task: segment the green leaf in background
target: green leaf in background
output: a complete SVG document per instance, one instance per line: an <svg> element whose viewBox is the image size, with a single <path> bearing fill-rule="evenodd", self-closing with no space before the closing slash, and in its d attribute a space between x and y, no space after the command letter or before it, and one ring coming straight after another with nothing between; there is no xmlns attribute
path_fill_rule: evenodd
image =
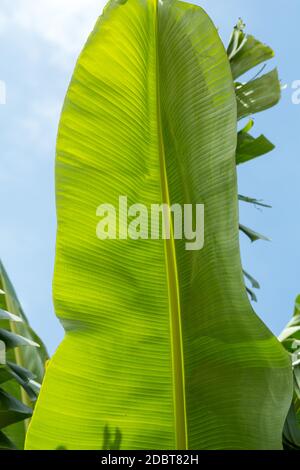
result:
<svg viewBox="0 0 300 470"><path fill-rule="evenodd" d="M266 154L274 150L275 146L263 135L262 135L257 138L255 138L248 133L240 132L238 134L238 139L236 157L236 161L237 165L244 163L258 157Z"/></svg>
<svg viewBox="0 0 300 470"><path fill-rule="evenodd" d="M254 198L246 197L248 196L239 195L238 197L239 201L245 202L251 204L252 204L255 206L260 206L266 208L271 208L273 207L269 205L264 203L260 200L258 200Z"/></svg>
<svg viewBox="0 0 300 470"><path fill-rule="evenodd" d="M244 84L238 83L236 87L237 106L238 112L238 118L241 119L266 110L274 106L279 102L281 95L281 89L277 71L276 69L254 80L251 80Z"/></svg>
<svg viewBox="0 0 300 470"><path fill-rule="evenodd" d="M19 317L11 313L4 310L0 309L0 321L3 320L15 321L20 322L22 321Z"/></svg>
<svg viewBox="0 0 300 470"><path fill-rule="evenodd" d="M293 367L294 377L294 395L290 410L286 420L283 435L283 445L285 450L300 450L300 294L296 300L294 313L293 317L287 326L281 334L279 339L290 354Z"/></svg>
<svg viewBox="0 0 300 470"><path fill-rule="evenodd" d="M283 424L291 402L292 380L289 358L281 345L254 313L247 297L240 260L238 233L238 203L235 160L237 116L234 88L228 59L215 27L202 8L175 1L130 0L109 2L79 58L65 101L58 133L56 172L58 231L54 289L56 312L66 331L65 337L49 364L27 436L26 449L280 449ZM96 209L102 202L118 206L120 194L128 196L128 205L174 203L205 204L205 247L199 251L185 251L185 240L98 240L96 236Z"/></svg>
<svg viewBox="0 0 300 470"><path fill-rule="evenodd" d="M230 60L232 72L234 80L255 67L273 58L274 56L274 51L268 46L255 39L253 36L244 34L244 28L245 26L241 19L234 29L231 37L227 52Z"/></svg>
<svg viewBox="0 0 300 470"><path fill-rule="evenodd" d="M255 77L250 79L244 83L236 82L236 92L239 120L243 118L265 110L276 105L280 99L281 93L281 89L277 71L275 70L258 78L262 70L260 70ZM234 28L227 51L233 76L236 79L257 66L273 58L275 54L273 50L250 35L246 35L244 31L245 26L241 19ZM271 152L275 147L263 134L256 138L248 134L255 122L251 119L244 129L238 133L237 152L236 158L237 164L241 164Z"/></svg>
<svg viewBox="0 0 300 470"><path fill-rule="evenodd" d="M238 113L238 120L269 108L275 105L279 101L281 90L277 70L258 78L265 67L265 64L253 77L244 83L235 83ZM250 35L246 35L244 31L245 25L241 19L233 30L227 52L234 80L261 64L273 58L274 54L273 50ZM254 126L254 120L251 118L243 128L239 131L237 136L236 159L236 164L239 165L271 152L275 147L263 134L258 137L253 137L250 132ZM246 227L241 225L240 230L248 236L252 242L259 239L268 240L267 238ZM239 195L239 200L245 202L251 203L256 206L269 207L256 199L245 197ZM246 289L252 301L257 301L256 294L246 285Z"/></svg>
<svg viewBox="0 0 300 470"><path fill-rule="evenodd" d="M45 362L48 356L44 345L30 327L21 307L11 283L1 262L0 263L0 340L2 347L4 347L0 368L0 449L15 448L23 449L28 420L31 416L33 403L36 399L39 392L39 383L43 378Z"/></svg>
<svg viewBox="0 0 300 470"><path fill-rule="evenodd" d="M255 302L259 301L257 299L257 297L253 290L246 286L246 290L250 297L251 301Z"/></svg>
<svg viewBox="0 0 300 470"><path fill-rule="evenodd" d="M13 442L11 441L0 431L0 450L16 450L16 448Z"/></svg>
<svg viewBox="0 0 300 470"><path fill-rule="evenodd" d="M258 289L260 289L260 286L257 280L252 277L254 276L252 276L248 273L249 272L243 271L244 276L249 280L253 288Z"/></svg>
<svg viewBox="0 0 300 470"><path fill-rule="evenodd" d="M257 280L253 278L254 277L244 270L243 269L244 278L251 283L251 288L249 288L246 284L246 290L250 297L251 301L256 302L258 301L255 292L251 289L260 289L260 286Z"/></svg>
<svg viewBox="0 0 300 470"><path fill-rule="evenodd" d="M16 347L25 346L39 347L39 344L26 337L21 336L11 332L4 329L0 329L0 340L4 342L5 342L6 346L7 349L16 348ZM14 330L17 328L13 328Z"/></svg>
<svg viewBox="0 0 300 470"><path fill-rule="evenodd" d="M20 401L16 399L2 390L0 388L0 417L1 427L4 428L19 421L23 421L27 418L31 417L32 413L32 409L26 406Z"/></svg>
<svg viewBox="0 0 300 470"><path fill-rule="evenodd" d="M241 232L242 232L253 242L260 240L266 241L270 241L270 239L263 235L241 224L239 226Z"/></svg>

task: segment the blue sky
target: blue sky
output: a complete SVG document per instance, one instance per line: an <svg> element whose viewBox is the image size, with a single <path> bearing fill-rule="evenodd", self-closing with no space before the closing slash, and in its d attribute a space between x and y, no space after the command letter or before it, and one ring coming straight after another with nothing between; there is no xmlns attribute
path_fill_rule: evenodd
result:
<svg viewBox="0 0 300 470"><path fill-rule="evenodd" d="M0 80L7 84L7 105L0 105L1 133L1 152L0 193L1 206L0 255L14 284L29 319L52 353L63 336L63 331L54 314L51 295L51 286L54 260L56 221L55 217L54 172L55 142L60 110L76 59L104 4L102 0L1 0L0 13ZM217 25L226 45L233 26L241 16L247 25L247 31L273 47L277 53L273 64L278 66L282 83L286 85L280 106L255 117L255 134L265 133L276 145L276 150L270 155L246 164L239 169L239 193L261 199L273 204L273 209L260 211L251 206L241 205L240 218L242 223L269 236L273 243L259 242L252 244L241 235L241 248L244 267L260 281L261 285L255 310L277 335L291 316L295 297L300 291L300 255L299 242L300 226L299 207L300 195L299 172L300 106L292 103L292 83L300 78L300 30L298 24L300 9L300 0L289 0L284 8L274 5L274 0L198 0L198 4L205 8Z"/></svg>

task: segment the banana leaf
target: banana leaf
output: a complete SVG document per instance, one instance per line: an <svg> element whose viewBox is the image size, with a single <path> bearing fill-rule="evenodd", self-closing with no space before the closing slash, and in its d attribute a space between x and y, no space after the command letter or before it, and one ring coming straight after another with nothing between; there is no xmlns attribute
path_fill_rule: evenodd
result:
<svg viewBox="0 0 300 470"><path fill-rule="evenodd" d="M270 241L270 239L263 235L241 224L239 226L240 231L246 235L250 240L252 242L254 242L260 240L266 241Z"/></svg>
<svg viewBox="0 0 300 470"><path fill-rule="evenodd" d="M236 87L236 92L238 108L238 115L239 119L264 111L274 106L279 102L281 95L281 89L277 70L275 69L268 73L244 84L238 83Z"/></svg>
<svg viewBox="0 0 300 470"><path fill-rule="evenodd" d="M245 35L244 30L245 26L242 20L239 20L232 33L227 51L231 66L233 76L234 80L257 66L273 58L274 56L274 51L268 46L259 41L251 35Z"/></svg>
<svg viewBox="0 0 300 470"><path fill-rule="evenodd" d="M281 88L278 74L276 69L260 77L263 67L255 76L244 83L236 82L235 85L239 120L246 117L265 110L276 105L280 99L281 95ZM241 19L234 28L227 50L228 57L230 62L231 69L234 80L245 74L264 62L268 61L274 57L274 51L268 46L259 41L251 35L247 35L244 31L245 25ZM236 157L236 162L238 165L271 152L275 147L264 135L254 138L249 132L255 124L252 118L249 122L238 134Z"/></svg>
<svg viewBox="0 0 300 470"><path fill-rule="evenodd" d="M65 329L65 337L49 364L26 439L26 449L282 449L281 433L291 400L292 376L288 355L278 341L253 312L245 290L238 241L238 202L235 159L237 121L235 92L228 58L214 25L201 8L177 1L123 0L110 2L105 9L80 56L66 97L60 123L57 143L56 182L58 226L54 290L55 310ZM164 203L205 204L205 244L202 250L186 251L185 240L143 239L99 240L96 236L98 206L106 202L117 208L120 194L128 197L128 205L141 203L147 206Z"/></svg>
<svg viewBox="0 0 300 470"><path fill-rule="evenodd" d="M244 163L258 157L266 154L272 151L276 147L263 135L258 136L260 137L255 138L248 133L240 131L238 134L238 140L236 157L236 161L237 165Z"/></svg>
<svg viewBox="0 0 300 470"><path fill-rule="evenodd" d="M32 414L33 405L39 392L39 383L43 380L44 370L44 364L48 357L45 347L40 339L31 328L19 302L14 289L1 262L0 263L0 338L2 354L0 364L0 449L23 449L28 422Z"/></svg>
<svg viewBox="0 0 300 470"><path fill-rule="evenodd" d="M278 75L276 70L259 78L266 64L253 77L244 83L235 82L235 86L238 114L238 120L269 108L276 105L280 99L281 89ZM231 68L233 79L235 80L264 62L268 61L274 57L274 51L268 46L259 41L251 35L248 35L244 33L245 26L241 18L234 29L227 49L227 53ZM247 162L271 152L275 147L269 139L262 134L257 137L253 137L250 132L254 126L254 121L251 117L246 125L239 131L237 136L236 159L236 164L239 165ZM255 231L240 224L240 231L247 235L252 242L260 239L264 240L268 240L268 238L259 234ZM270 207L255 199L243 196L239 196L239 200L264 207ZM245 287L252 301L257 301L256 295L250 287ZM245 276L246 280L249 280L249 276Z"/></svg>
<svg viewBox="0 0 300 470"><path fill-rule="evenodd" d="M293 317L279 337L279 339L289 353L291 358L291 362L293 366L294 382L294 397L286 420L283 432L283 445L285 450L300 450L300 296L298 296L296 300L294 313Z"/></svg>
<svg viewBox="0 0 300 470"><path fill-rule="evenodd" d="M241 195L238 196L239 201L245 202L253 205L256 206L267 208L271 208L273 207L269 205L264 203L260 200L258 200L254 198L249 197Z"/></svg>

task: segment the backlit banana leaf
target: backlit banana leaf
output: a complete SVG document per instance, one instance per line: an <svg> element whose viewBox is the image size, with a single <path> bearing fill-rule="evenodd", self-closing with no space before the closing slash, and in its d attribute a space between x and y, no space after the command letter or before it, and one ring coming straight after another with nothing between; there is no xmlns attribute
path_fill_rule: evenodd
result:
<svg viewBox="0 0 300 470"><path fill-rule="evenodd" d="M292 377L288 356L276 339L253 312L245 291L238 242L238 203L235 159L237 118L235 93L228 59L215 27L201 8L176 1L129 0L110 2L96 26L79 58L63 109L58 135L56 173L58 231L54 291L56 312L66 331L65 338L50 361L27 436L26 449L280 449L284 421L291 401ZM139 239L99 240L96 236L98 206L106 202L118 208L120 194L128 196L128 205L139 203L146 205L165 203L205 204L205 244L202 250L186 251L185 240Z"/></svg>
<svg viewBox="0 0 300 470"><path fill-rule="evenodd" d="M293 366L294 380L294 397L285 424L283 435L283 445L285 450L300 450L300 296L298 296L296 300L294 315L290 322L281 334L279 339L290 354L291 360Z"/></svg>
<svg viewBox="0 0 300 470"><path fill-rule="evenodd" d="M14 448L23 449L26 431L28 424L27 419L31 417L33 404L39 392L39 382L43 380L44 364L48 356L43 344L30 327L18 300L12 285L1 262L0 263L0 343L2 353L0 363L0 449Z"/></svg>

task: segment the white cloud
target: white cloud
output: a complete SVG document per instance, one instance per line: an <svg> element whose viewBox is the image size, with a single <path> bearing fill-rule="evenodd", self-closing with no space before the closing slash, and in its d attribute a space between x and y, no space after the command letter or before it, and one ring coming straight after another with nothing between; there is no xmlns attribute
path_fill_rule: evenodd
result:
<svg viewBox="0 0 300 470"><path fill-rule="evenodd" d="M18 35L20 30L25 31L53 46L50 59L60 65L70 58L73 60L79 53L83 46L96 21L108 0L1 0L0 13L0 34L4 34L8 29ZM211 0L189 0L193 3L204 5L209 12L214 11L223 16L223 0L217 0L217 7L211 4ZM230 0L234 2L237 0Z"/></svg>
<svg viewBox="0 0 300 470"><path fill-rule="evenodd" d="M2 0L0 10L0 33L3 26L8 24L14 28L19 28L31 32L52 45L59 48L61 53L73 55L79 52L89 33L92 29L107 0L13 0Z"/></svg>
<svg viewBox="0 0 300 470"><path fill-rule="evenodd" d="M7 27L7 19L6 15L4 15L0 10L0 34L5 32Z"/></svg>

